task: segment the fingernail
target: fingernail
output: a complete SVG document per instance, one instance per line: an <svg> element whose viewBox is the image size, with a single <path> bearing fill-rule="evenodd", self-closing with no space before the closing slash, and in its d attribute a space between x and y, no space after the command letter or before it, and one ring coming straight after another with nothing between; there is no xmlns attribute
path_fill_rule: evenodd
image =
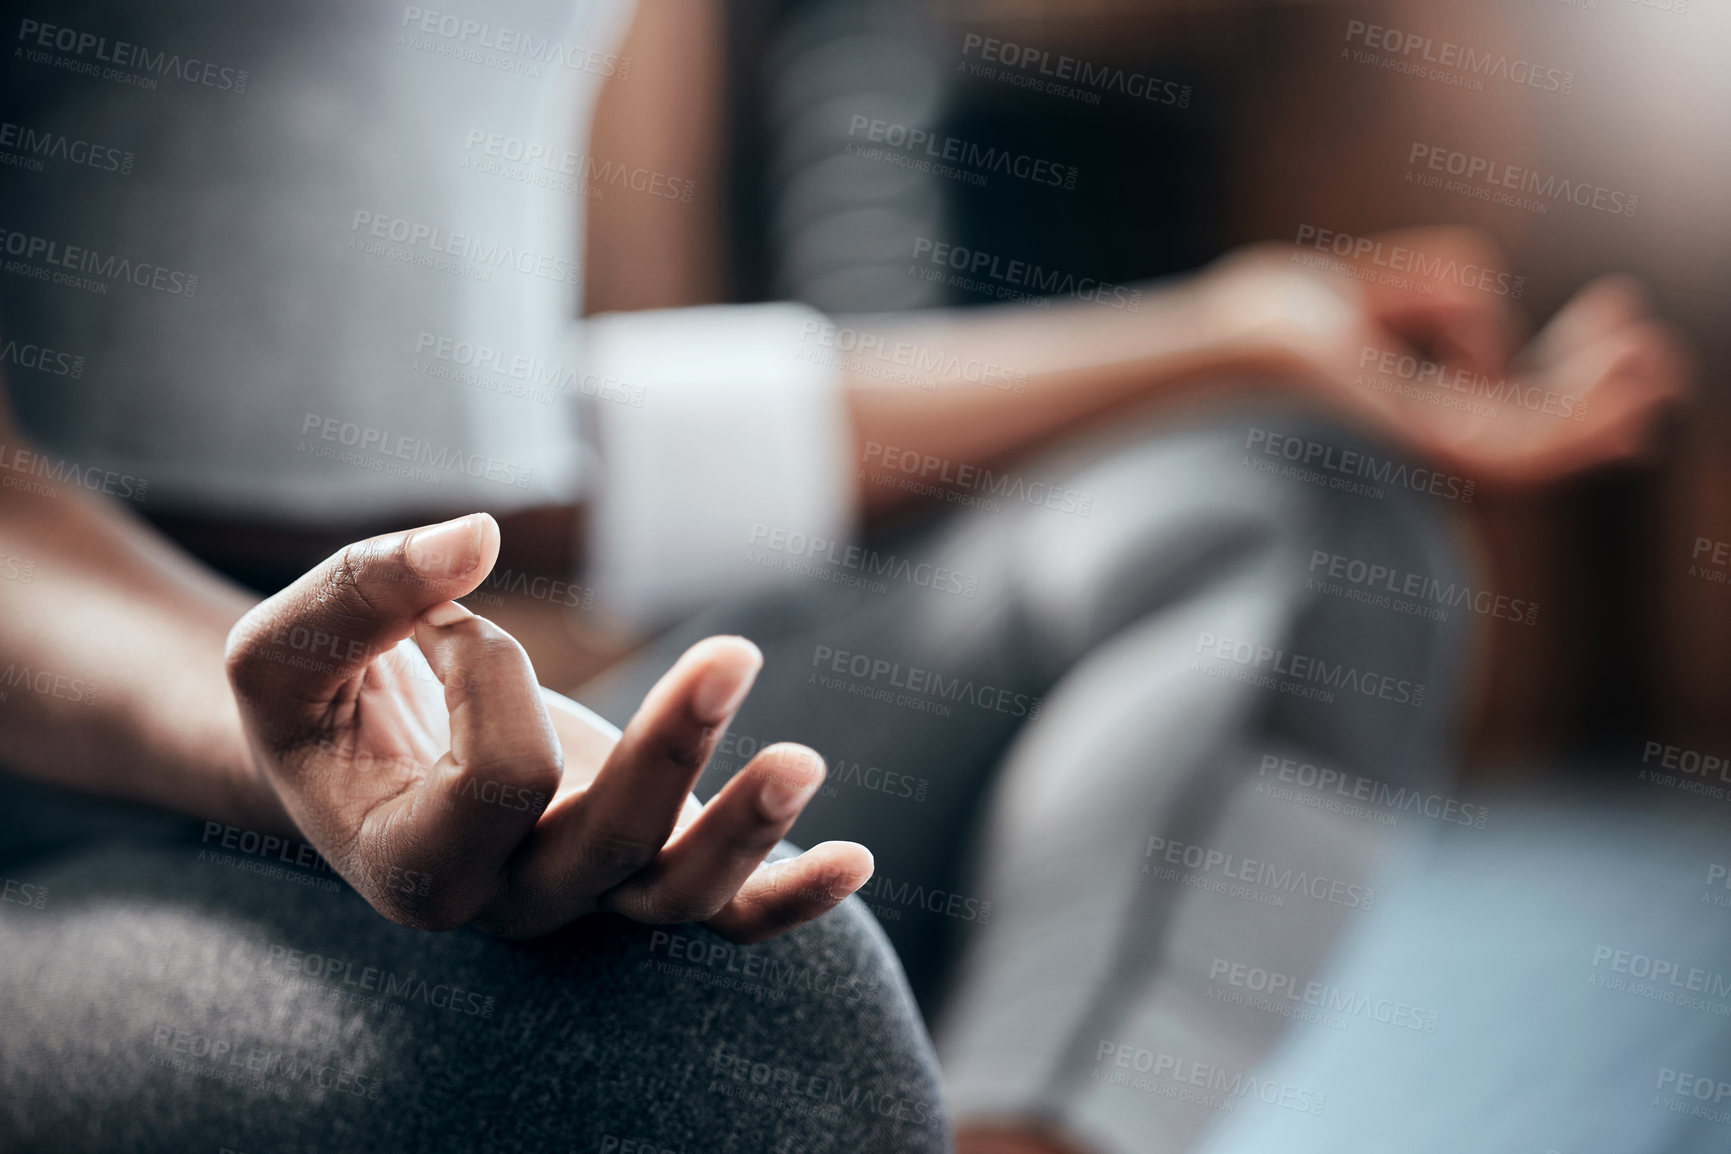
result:
<svg viewBox="0 0 1731 1154"><path fill-rule="evenodd" d="M766 820L773 822L784 821L797 814L821 784L821 776L795 775L777 771L765 780L760 793L759 809Z"/></svg>
<svg viewBox="0 0 1731 1154"><path fill-rule="evenodd" d="M468 608L454 601L448 601L433 607L422 614L422 620L435 627L444 627L475 616Z"/></svg>
<svg viewBox="0 0 1731 1154"><path fill-rule="evenodd" d="M445 578L458 576L473 570L480 561L482 526L479 516L472 514L416 531L409 538L406 553L410 566L421 575L430 578Z"/></svg>
<svg viewBox="0 0 1731 1154"><path fill-rule="evenodd" d="M871 878L875 872L875 858L866 847L860 846L867 859L867 865L863 873L847 875L837 878L831 889L831 894L839 900L858 892Z"/></svg>
<svg viewBox="0 0 1731 1154"><path fill-rule="evenodd" d="M871 878L875 871L875 858L867 848L857 843L825 843L852 845L865 855L866 866L863 872L834 869L825 871L820 880L821 889L828 899L839 902L859 891Z"/></svg>
<svg viewBox="0 0 1731 1154"><path fill-rule="evenodd" d="M703 674L693 693L692 708L698 719L706 724L715 724L724 720L737 710L750 690L762 662L753 647L749 658L717 661Z"/></svg>

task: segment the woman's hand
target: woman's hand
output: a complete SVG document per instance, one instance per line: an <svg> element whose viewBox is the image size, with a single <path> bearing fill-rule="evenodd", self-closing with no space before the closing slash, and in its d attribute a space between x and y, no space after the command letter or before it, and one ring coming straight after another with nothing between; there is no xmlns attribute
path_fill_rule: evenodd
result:
<svg viewBox="0 0 1731 1154"><path fill-rule="evenodd" d="M653 923L700 921L739 941L763 939L819 916L862 885L872 873L871 854L853 843L825 843L788 862L762 865L824 778L823 761L806 747L783 743L761 751L704 807L689 792L762 663L758 650L743 638L713 637L693 646L652 689L622 736L579 706L539 686L523 649L506 632L451 600L478 587L496 560L500 534L491 517L480 514L350 545L239 620L228 638L227 667L257 766L307 839L388 919L431 930L471 925L510 936L537 935L599 910Z"/></svg>
<svg viewBox="0 0 1731 1154"><path fill-rule="evenodd" d="M1459 276L1459 269L1506 269L1505 260L1481 233L1437 227L1375 237L1385 254L1399 247L1423 254L1431 275L1410 269L1396 274L1373 261L1281 245L1258 246L1226 257L1204 275L1203 297L1212 320L1236 337L1278 350L1280 366L1317 391L1319 398L1364 421L1383 435L1441 466L1490 486L1517 489L1546 485L1602 465L1640 458L1651 449L1656 421L1688 396L1689 363L1675 335L1649 315L1639 288L1625 278L1605 277L1585 287L1525 349L1517 349L1518 316L1508 297L1479 286L1483 276Z"/></svg>

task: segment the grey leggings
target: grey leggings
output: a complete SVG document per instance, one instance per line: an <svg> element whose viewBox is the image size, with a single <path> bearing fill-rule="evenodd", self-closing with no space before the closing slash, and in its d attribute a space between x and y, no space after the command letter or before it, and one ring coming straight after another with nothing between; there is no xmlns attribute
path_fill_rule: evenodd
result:
<svg viewBox="0 0 1731 1154"><path fill-rule="evenodd" d="M1248 1071L1278 1038L1283 1018L1241 1014L1209 995L1208 971L1218 955L1309 975L1369 905L1393 830L1265 791L1265 759L1323 766L1372 788L1433 794L1446 788L1451 700L1470 614L1415 613L1361 599L1363 588L1328 572L1373 563L1450 588L1463 580L1435 496L1388 483L1343 490L1321 468L1293 469L1267 445L1326 446L1331 456L1379 451L1298 416L1262 412L1180 429L1130 430L1018 472L1076 497L1069 509L1010 499L958 513L912 541L880 542L857 565L710 613L672 633L590 703L618 720L681 647L707 632L742 631L765 648L766 668L699 792L716 788L760 743L805 740L830 758L831 781L794 828L795 839L853 838L872 846L879 871L862 895L892 937L937 1037L951 1109L956 1119L1046 1120L1112 1153L1187 1149L1211 1116L1160 1095L1101 1093L1097 1056L1102 1045L1182 1053L1188 1062ZM1227 863L1259 862L1273 877L1323 879L1320 898L1256 886L1248 901L1220 877ZM949 588L897 568L903 556L959 578ZM839 579L882 572L881 588Z"/></svg>
<svg viewBox="0 0 1731 1154"><path fill-rule="evenodd" d="M328 873L297 868L249 837L196 829L19 859L0 867L0 1148L9 1152L235 1151L243 1154L427 1150L662 1152L941 1151L949 1147L930 1047L884 937L855 902L774 942L739 948L695 926L654 928L603 917L534 943L507 943L464 931L434 936L389 924Z"/></svg>

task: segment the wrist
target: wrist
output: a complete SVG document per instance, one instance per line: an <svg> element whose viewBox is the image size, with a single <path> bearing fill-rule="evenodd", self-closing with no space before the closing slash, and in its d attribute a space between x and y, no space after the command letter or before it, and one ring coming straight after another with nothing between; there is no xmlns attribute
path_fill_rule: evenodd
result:
<svg viewBox="0 0 1731 1154"><path fill-rule="evenodd" d="M1216 263L1202 274L1195 325L1225 356L1250 366L1312 377L1331 375L1317 370L1333 363L1361 326L1362 308L1354 285L1337 286L1320 283L1314 276L1287 265L1278 252L1255 250Z"/></svg>

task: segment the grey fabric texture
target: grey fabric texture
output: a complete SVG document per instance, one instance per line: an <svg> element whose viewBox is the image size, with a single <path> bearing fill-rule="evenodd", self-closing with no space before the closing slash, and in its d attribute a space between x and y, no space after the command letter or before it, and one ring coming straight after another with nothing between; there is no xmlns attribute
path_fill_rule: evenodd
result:
<svg viewBox="0 0 1731 1154"><path fill-rule="evenodd" d="M548 938L513 944L464 931L435 936L390 924L328 873L309 872L195 838L88 847L8 865L9 895L0 915L0 1148L9 1152L138 1151L608 1151L657 1152L942 1151L949 1147L931 1049L885 939L855 902L771 943L738 947L696 926L648 927L609 917L586 920Z"/></svg>

